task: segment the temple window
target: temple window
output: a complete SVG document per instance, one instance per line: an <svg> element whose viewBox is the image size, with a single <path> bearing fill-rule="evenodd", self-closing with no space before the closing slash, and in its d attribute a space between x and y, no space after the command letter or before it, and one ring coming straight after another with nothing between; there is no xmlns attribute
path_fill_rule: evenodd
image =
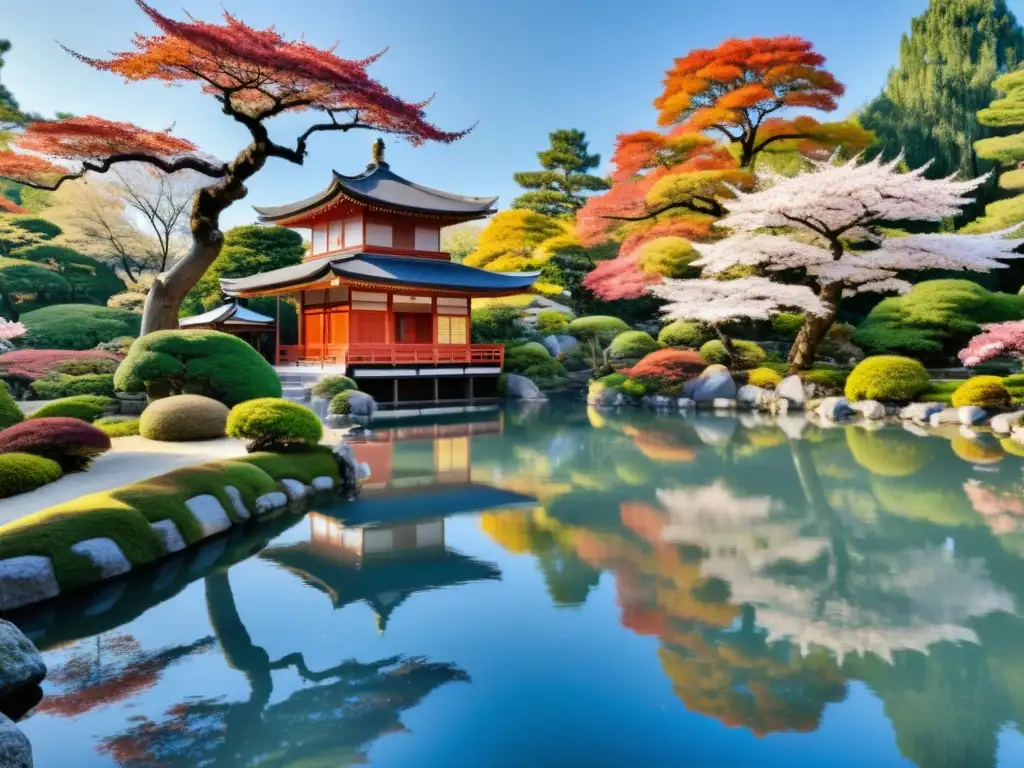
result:
<svg viewBox="0 0 1024 768"><path fill-rule="evenodd" d="M393 236L391 224L384 224L367 222L366 227L366 235L367 245L372 245L388 247L392 247L393 243Z"/></svg>
<svg viewBox="0 0 1024 768"><path fill-rule="evenodd" d="M439 229L432 227L415 227L415 250L424 251L436 252L440 250L439 241Z"/></svg>
<svg viewBox="0 0 1024 768"><path fill-rule="evenodd" d="M439 315L437 318L437 344L451 344L464 345L468 343L467 332L467 324L465 316Z"/></svg>
<svg viewBox="0 0 1024 768"><path fill-rule="evenodd" d="M312 252L314 255L327 253L328 234L326 225L322 225L313 228L312 233Z"/></svg>
<svg viewBox="0 0 1024 768"><path fill-rule="evenodd" d="M339 221L334 221L329 224L328 243L328 251L334 251L339 250L343 248L343 222Z"/></svg>
<svg viewBox="0 0 1024 768"><path fill-rule="evenodd" d="M362 220L360 216L344 219L344 246L345 248L363 245Z"/></svg>

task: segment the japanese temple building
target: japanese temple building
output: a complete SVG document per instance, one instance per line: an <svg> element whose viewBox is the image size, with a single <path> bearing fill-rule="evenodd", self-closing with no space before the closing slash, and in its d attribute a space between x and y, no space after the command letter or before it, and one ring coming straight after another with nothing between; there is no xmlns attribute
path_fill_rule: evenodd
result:
<svg viewBox="0 0 1024 768"><path fill-rule="evenodd" d="M244 278L221 279L221 289L228 297L292 297L298 304L299 328L296 344L282 344L278 331L273 359L278 366L314 365L347 374L383 406L394 404L452 402L494 397L503 359L503 345L470 344L470 299L528 292L540 273L494 273L453 262L440 246L440 228L487 217L494 212L495 198L464 197L418 185L394 173L383 159L383 141L375 142L373 161L361 175L347 176L334 172L328 187L305 200L274 207L255 207L262 222L311 231L311 254L300 264Z"/></svg>

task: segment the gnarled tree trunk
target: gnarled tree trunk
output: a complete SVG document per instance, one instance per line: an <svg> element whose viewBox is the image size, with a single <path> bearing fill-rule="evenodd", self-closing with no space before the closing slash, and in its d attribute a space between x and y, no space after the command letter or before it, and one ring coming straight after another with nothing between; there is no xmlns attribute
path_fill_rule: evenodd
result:
<svg viewBox="0 0 1024 768"><path fill-rule="evenodd" d="M843 286L840 281L822 286L819 290L818 295L827 310L825 316L806 314L804 323L789 353L788 362L790 368L794 370L806 370L813 364L819 346L834 323L842 295Z"/></svg>
<svg viewBox="0 0 1024 768"><path fill-rule="evenodd" d="M171 269L158 275L154 281L145 302L141 331L142 335L161 330L177 329L181 304L187 294L203 275L220 253L224 235L218 230L214 230L211 237L204 238L204 241L195 236L188 254L173 265Z"/></svg>
<svg viewBox="0 0 1024 768"><path fill-rule="evenodd" d="M737 364L738 360L735 347L730 336L723 331L716 323L712 327L722 344L725 352L728 359L727 364L730 368Z"/></svg>

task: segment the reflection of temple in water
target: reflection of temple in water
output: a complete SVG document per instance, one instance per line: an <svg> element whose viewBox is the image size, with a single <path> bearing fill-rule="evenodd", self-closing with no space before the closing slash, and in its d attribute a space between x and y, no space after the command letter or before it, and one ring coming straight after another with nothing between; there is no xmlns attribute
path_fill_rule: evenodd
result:
<svg viewBox="0 0 1024 768"><path fill-rule="evenodd" d="M499 413L491 420L460 423L417 425L375 430L367 437L351 443L358 461L366 463L370 469L370 476L363 485L364 493L388 489L411 488L433 485L466 483L470 482L471 438L476 435L499 434L503 433L503 415Z"/></svg>

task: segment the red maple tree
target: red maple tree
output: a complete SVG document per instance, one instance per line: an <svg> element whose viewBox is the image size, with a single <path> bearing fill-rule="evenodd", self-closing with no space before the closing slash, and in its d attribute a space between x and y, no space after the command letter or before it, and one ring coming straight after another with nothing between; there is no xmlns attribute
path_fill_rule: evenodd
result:
<svg viewBox="0 0 1024 768"><path fill-rule="evenodd" d="M141 333L177 327L180 302L219 254L223 238L218 221L224 210L247 194L245 184L271 157L302 165L309 140L316 133L367 129L400 136L416 145L427 141L452 142L467 132L444 132L425 119L425 103L403 102L367 74L367 67L381 55L362 60L342 59L333 50L285 39L273 29L257 30L225 12L223 24L169 19L142 0L135 2L160 31L155 36L135 35L131 51L113 54L110 59L96 59L68 51L91 67L124 77L129 82L149 80L197 85L220 103L223 113L246 128L252 140L230 162L222 163L199 156L193 142L158 131L92 116L31 123L13 142L13 151L0 152L0 177L48 191L90 172L103 173L119 163L142 162L169 173L187 169L209 176L211 184L198 192L191 213L192 246L188 254L156 279L146 303ZM266 123L280 114L312 111L322 116L287 146L271 139Z"/></svg>
<svg viewBox="0 0 1024 768"><path fill-rule="evenodd" d="M822 123L807 115L785 116L788 109L803 107L832 112L845 88L824 68L824 59L807 40L786 37L727 40L716 48L696 50L679 59L667 73L662 94L655 101L661 130L644 130L619 135L613 157L612 187L607 193L592 197L577 216L577 229L583 244L592 245L610 239L620 241L619 258L599 264L583 284L604 300L641 297L649 285L660 282L664 270L646 265L637 250L650 241L671 236L700 240L714 237L711 224L725 213L734 187L749 188L753 183L753 167L763 151L814 153L840 146L853 152L870 144L871 135L852 122Z"/></svg>

